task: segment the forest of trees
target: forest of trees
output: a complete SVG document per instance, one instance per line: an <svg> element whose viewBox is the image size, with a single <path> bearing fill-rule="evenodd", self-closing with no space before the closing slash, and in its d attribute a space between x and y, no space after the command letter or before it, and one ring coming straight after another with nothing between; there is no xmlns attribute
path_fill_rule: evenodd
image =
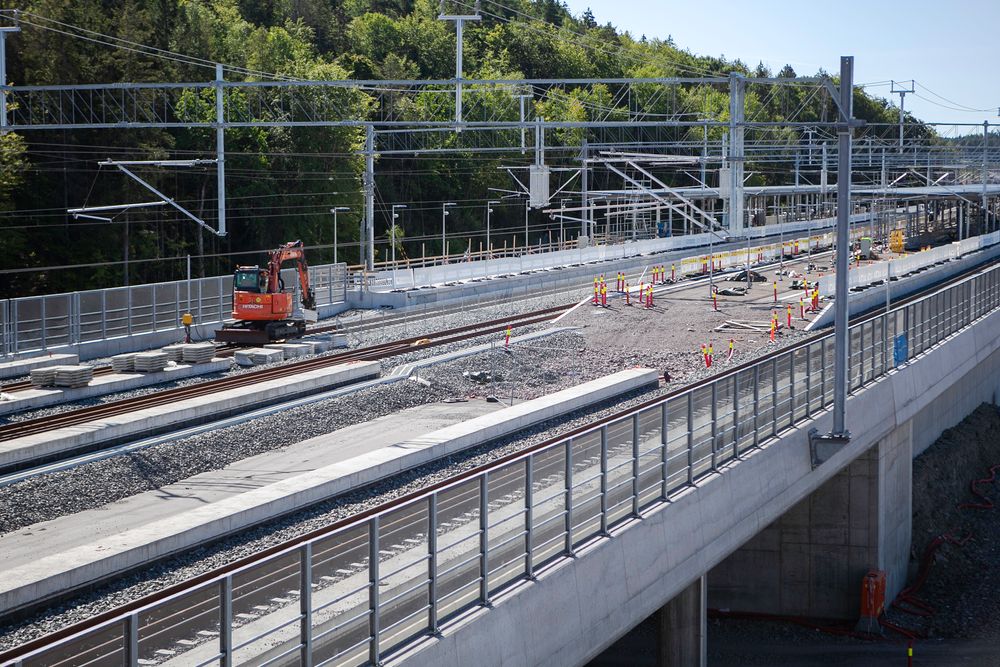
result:
<svg viewBox="0 0 1000 667"><path fill-rule="evenodd" d="M134 211L109 223L71 219L64 211L71 206L147 201L150 194L111 169L98 170L99 159L213 158L214 134L208 129L47 132L0 135L0 283L5 297L121 285L125 233L132 262L128 278L133 283L181 277L183 261L142 261L194 255L196 274L228 272L235 260L258 261L260 257L228 255L300 238L310 245L330 245L331 206L351 206L342 219L340 242L357 241L360 211L363 133L356 128L231 129L226 134L229 236L220 240L169 210ZM438 19L437 0L16 0L7 7L22 10L22 33L7 39L9 83L21 85L212 80L213 69L183 58L156 57L143 49L110 47L100 35L242 69L247 80L274 75L304 79L448 79L454 75L455 27ZM597 19L589 10L575 18L559 0L483 1L483 22L465 27L465 75L470 78L598 78L744 74L770 77L765 67L750 68L738 60L693 55L668 40L637 38ZM380 202L412 202L407 217L418 233L440 219L440 202L463 196L481 203L455 208L448 222L453 230L480 230L489 187L510 187L510 179L498 169L502 158L468 154L385 159L379 161L377 187ZM831 118L827 95L809 97L804 87L786 86L776 93L751 84L747 97L748 118L809 121ZM144 173L195 213L212 223L216 202L214 167ZM586 120L615 103L608 87L569 90L558 102L537 102L536 111L550 119ZM728 118L726 89L681 88L698 110ZM895 123L897 109L860 91L855 94L855 115L871 122ZM629 104L652 111L667 102L658 95L639 96ZM494 224L515 223L524 210L500 210ZM210 113L210 101L192 99L191 114ZM12 273L9 269L84 265L88 267ZM571 145L581 137L568 131L551 139ZM330 261L330 249L310 254L311 262ZM354 114L365 117L367 100L357 99ZM351 248L340 256L354 262L358 250ZM792 77L796 73L788 66L774 75ZM471 3L458 3L456 9L471 12ZM788 129L789 142L799 137Z"/></svg>

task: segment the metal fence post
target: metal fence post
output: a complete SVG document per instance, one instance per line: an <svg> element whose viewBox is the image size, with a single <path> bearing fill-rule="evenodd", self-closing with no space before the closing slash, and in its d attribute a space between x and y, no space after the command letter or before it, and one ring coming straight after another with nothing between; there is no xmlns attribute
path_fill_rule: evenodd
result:
<svg viewBox="0 0 1000 667"><path fill-rule="evenodd" d="M600 488L600 535L608 535L608 530L607 511L608 507L607 502L607 484L608 462L607 431L607 425L600 427L600 458L599 462L600 474L599 478Z"/></svg>
<svg viewBox="0 0 1000 667"><path fill-rule="evenodd" d="M233 667L233 650L232 623L233 619L232 606L232 594L233 588L232 575L227 575L222 581L222 587L220 605L220 633L219 637L221 658L220 659L220 667Z"/></svg>
<svg viewBox="0 0 1000 667"><path fill-rule="evenodd" d="M711 467L713 471L717 470L718 417L717 407L718 391L718 382L714 380L711 384Z"/></svg>
<svg viewBox="0 0 1000 667"><path fill-rule="evenodd" d="M18 300L10 300L11 310L12 344L11 353L16 354L19 350L19 317Z"/></svg>
<svg viewBox="0 0 1000 667"><path fill-rule="evenodd" d="M661 473L661 499L666 500L669 494L668 481L669 472L668 465L669 461L668 442L668 412L667 401L661 402L661 459L660 463Z"/></svg>
<svg viewBox="0 0 1000 667"><path fill-rule="evenodd" d="M778 376L777 372L778 368L777 363L777 358L771 361L772 372L771 370L772 384L771 390L772 396L772 435L777 436L778 432L778 408L777 404L778 398Z"/></svg>
<svg viewBox="0 0 1000 667"><path fill-rule="evenodd" d="M639 423L639 413L637 412L632 415L632 497L632 514L637 517L639 516L640 478L639 480L640 468L639 464L640 460Z"/></svg>
<svg viewBox="0 0 1000 667"><path fill-rule="evenodd" d="M488 471L483 473L480 479L480 545L481 565L480 596L485 607L490 605L489 592L489 564L488 553L489 549L488 538L489 509L488 504L488 483L489 475Z"/></svg>
<svg viewBox="0 0 1000 667"><path fill-rule="evenodd" d="M753 447L759 446L759 428L758 424L759 406L760 364L755 364L753 368L753 399L754 403L753 418Z"/></svg>
<svg viewBox="0 0 1000 667"><path fill-rule="evenodd" d="M40 324L41 346L42 351L47 349L47 324L46 309L45 305L47 300L44 296L40 298Z"/></svg>
<svg viewBox="0 0 1000 667"><path fill-rule="evenodd" d="M139 650L138 646L139 642L139 619L137 613L132 613L127 617L125 626L127 647L127 664L133 667L137 667L139 663Z"/></svg>
<svg viewBox="0 0 1000 667"><path fill-rule="evenodd" d="M439 634L438 625L437 599L437 494L435 491L428 499L428 581L429 615L428 624L430 633L435 635Z"/></svg>
<svg viewBox="0 0 1000 667"><path fill-rule="evenodd" d="M573 480L572 457L572 438L566 440L565 449L566 449L565 460L565 506L566 510L565 519L565 527L566 531L565 542L565 547L567 555L574 556L572 531L573 525Z"/></svg>
<svg viewBox="0 0 1000 667"><path fill-rule="evenodd" d="M740 373L733 374L733 458L738 460L739 456L740 426L740 411L739 407L740 401Z"/></svg>
<svg viewBox="0 0 1000 667"><path fill-rule="evenodd" d="M312 662L312 542L307 541L300 549L300 612L301 616L300 635L300 666L305 667L311 667Z"/></svg>
<svg viewBox="0 0 1000 667"><path fill-rule="evenodd" d="M687 394L687 426L688 430L687 445L687 483L692 486L693 483L694 446L693 439L694 430L693 417L693 394L689 391Z"/></svg>
<svg viewBox="0 0 1000 667"><path fill-rule="evenodd" d="M379 515L374 515L369 522L369 581L370 642L369 653L369 662L374 665L379 665L379 639L380 635L379 592Z"/></svg>
<svg viewBox="0 0 1000 667"><path fill-rule="evenodd" d="M530 579L533 579L533 479L533 471L534 457L530 453L525 460L526 467L525 476L525 567L526 576Z"/></svg>
<svg viewBox="0 0 1000 667"><path fill-rule="evenodd" d="M218 301L219 305L219 316L216 321L220 322L225 319L224 314L224 306L223 283L223 279L221 275L217 279L218 293L219 297Z"/></svg>

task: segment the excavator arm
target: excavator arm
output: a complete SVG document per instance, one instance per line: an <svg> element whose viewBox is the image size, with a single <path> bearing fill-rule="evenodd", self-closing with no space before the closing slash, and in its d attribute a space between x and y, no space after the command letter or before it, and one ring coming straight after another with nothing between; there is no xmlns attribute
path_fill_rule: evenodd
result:
<svg viewBox="0 0 1000 667"><path fill-rule="evenodd" d="M305 259L304 246L301 241L294 241L283 245L271 254L268 270L268 292L274 293L280 291L280 276L281 266L287 261L295 261L302 295L302 306L307 309L315 310L315 296L309 282L308 267Z"/></svg>

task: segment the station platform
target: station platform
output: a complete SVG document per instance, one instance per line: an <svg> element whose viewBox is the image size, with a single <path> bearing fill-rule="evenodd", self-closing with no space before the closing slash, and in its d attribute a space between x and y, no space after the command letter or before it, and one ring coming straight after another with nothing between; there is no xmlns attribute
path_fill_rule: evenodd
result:
<svg viewBox="0 0 1000 667"><path fill-rule="evenodd" d="M99 508L42 522L0 537L0 614L109 577L142 564L283 515L319 501L364 486L401 471L452 454L644 386L655 386L659 375L651 369L630 369L537 399L509 406L482 400L419 406L241 461L222 470L206 473Z"/></svg>

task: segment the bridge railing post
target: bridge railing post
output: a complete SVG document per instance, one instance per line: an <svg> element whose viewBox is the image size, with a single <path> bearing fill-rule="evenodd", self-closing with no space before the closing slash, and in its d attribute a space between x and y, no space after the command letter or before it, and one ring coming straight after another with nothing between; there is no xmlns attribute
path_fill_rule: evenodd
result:
<svg viewBox="0 0 1000 667"><path fill-rule="evenodd" d="M380 584L379 567L379 515L374 515L369 522L369 633L370 637L369 654L369 662L374 665L379 664L380 654L379 646L380 632L379 589Z"/></svg>
<svg viewBox="0 0 1000 667"><path fill-rule="evenodd" d="M533 579L533 549L534 545L533 524L533 481L534 455L529 454L525 461L525 491L524 495L525 501L525 574L529 579Z"/></svg>
<svg viewBox="0 0 1000 667"><path fill-rule="evenodd" d="M693 440L694 436L693 413L693 394L689 390L686 395L687 425L687 485L693 485L694 469L694 444Z"/></svg>
<svg viewBox="0 0 1000 667"><path fill-rule="evenodd" d="M431 634L436 636L439 632L438 621L437 578L437 495L435 491L428 499L428 577L428 627Z"/></svg>
<svg viewBox="0 0 1000 667"><path fill-rule="evenodd" d="M599 463L600 471L599 477L600 491L600 535L608 535L608 518L607 514L608 508L607 498L608 456L608 433L607 424L600 427L600 459Z"/></svg>
<svg viewBox="0 0 1000 667"><path fill-rule="evenodd" d="M220 656L220 667L233 667L233 661L233 594L233 587L232 574L224 577L221 582L220 601L220 630L219 634Z"/></svg>
<svg viewBox="0 0 1000 667"><path fill-rule="evenodd" d="M312 667L312 542L307 540L300 548L300 594L299 598L301 619L300 632L300 666L305 667Z"/></svg>
<svg viewBox="0 0 1000 667"><path fill-rule="evenodd" d="M479 500L480 506L480 538L479 542L481 567L480 590L481 603L487 606L490 604L489 587L489 547L488 538L489 516L489 503L488 490L489 476L488 472L483 472L480 478Z"/></svg>
<svg viewBox="0 0 1000 667"><path fill-rule="evenodd" d="M639 426L639 413L637 412L632 415L631 422L632 430L632 515L636 517L640 515L639 511L640 499L640 449ZM602 518L602 524L606 523L606 519Z"/></svg>
<svg viewBox="0 0 1000 667"><path fill-rule="evenodd" d="M668 401L664 400L661 404L661 443L660 441L661 451L660 465L661 473L661 491L660 496L661 500L666 500L669 494L669 487L668 483L669 473L668 463L669 459L668 442Z"/></svg>
<svg viewBox="0 0 1000 667"><path fill-rule="evenodd" d="M574 556L573 541L573 480L572 457L572 438L566 440L564 447L565 451L565 470L564 474L565 482L565 549L567 555Z"/></svg>

